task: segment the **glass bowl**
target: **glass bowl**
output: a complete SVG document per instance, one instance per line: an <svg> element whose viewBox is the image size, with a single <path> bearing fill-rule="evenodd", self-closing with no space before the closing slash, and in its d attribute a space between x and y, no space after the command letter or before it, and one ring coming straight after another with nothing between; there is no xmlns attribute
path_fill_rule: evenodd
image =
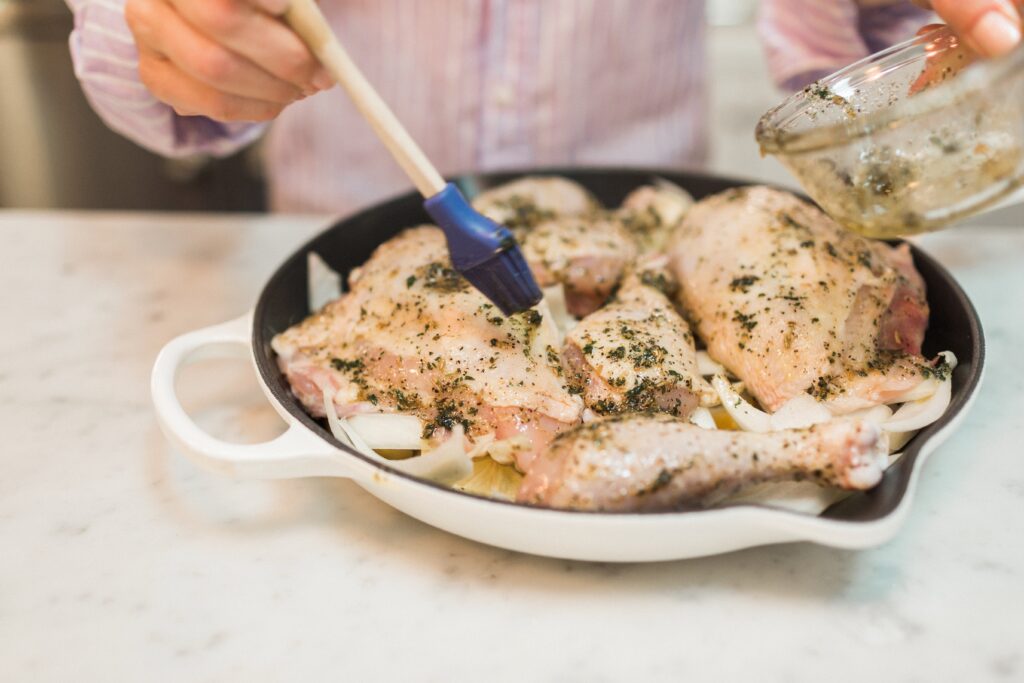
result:
<svg viewBox="0 0 1024 683"><path fill-rule="evenodd" d="M999 60L980 61L944 26L854 64L804 89L762 117L755 132L763 154L774 154L794 174L810 197L844 227L869 236L886 238L935 230L986 208L1015 191L1024 177L1024 47Z"/></svg>

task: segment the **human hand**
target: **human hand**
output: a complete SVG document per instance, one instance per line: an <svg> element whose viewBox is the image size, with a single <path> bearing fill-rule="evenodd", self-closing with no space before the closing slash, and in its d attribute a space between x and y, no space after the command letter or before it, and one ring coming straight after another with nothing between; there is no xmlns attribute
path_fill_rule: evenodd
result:
<svg viewBox="0 0 1024 683"><path fill-rule="evenodd" d="M178 114L188 116L202 115L220 121L266 121L274 118L289 104L333 85L333 80L301 40L278 17L287 10L288 0L125 0L125 17L138 47L140 79L156 97L171 106Z"/></svg>
<svg viewBox="0 0 1024 683"><path fill-rule="evenodd" d="M932 9L947 22L973 51L983 56L992 57L1003 55L1015 48L1021 41L1021 16L1020 7L1024 4L1024 0L932 0L913 0L917 5Z"/></svg>

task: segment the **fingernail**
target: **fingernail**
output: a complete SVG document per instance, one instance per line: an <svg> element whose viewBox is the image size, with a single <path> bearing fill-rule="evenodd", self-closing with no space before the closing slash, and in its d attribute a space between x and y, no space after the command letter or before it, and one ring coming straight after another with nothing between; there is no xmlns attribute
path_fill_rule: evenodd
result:
<svg viewBox="0 0 1024 683"><path fill-rule="evenodd" d="M1014 49L1021 41L1021 30L1018 24L1001 12L993 10L986 13L979 19L970 33L970 38L975 47L984 55L992 57L1004 55Z"/></svg>
<svg viewBox="0 0 1024 683"><path fill-rule="evenodd" d="M318 90L325 90L334 86L334 78L326 70L321 68L314 76L312 83Z"/></svg>

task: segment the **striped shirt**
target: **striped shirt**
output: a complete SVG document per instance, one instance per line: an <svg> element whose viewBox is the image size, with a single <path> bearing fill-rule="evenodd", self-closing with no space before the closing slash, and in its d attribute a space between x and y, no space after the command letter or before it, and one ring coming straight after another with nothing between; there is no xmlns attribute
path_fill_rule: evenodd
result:
<svg viewBox="0 0 1024 683"><path fill-rule="evenodd" d="M700 166L707 152L703 0L322 0L322 8L355 59L442 173L553 165L591 165ZM264 153L272 206L277 210L346 212L407 188L409 183L339 88L291 105L269 128ZM139 80L137 53L123 15L124 0L67 0L76 17L70 42L76 73L93 107L110 127L148 149L167 156L232 153L264 134L267 126L243 123L225 124L202 117L181 117L153 97ZM926 15L905 4L867 9L850 0L762 0L760 26L771 69L781 84L796 86L868 54L879 46L909 36Z"/></svg>

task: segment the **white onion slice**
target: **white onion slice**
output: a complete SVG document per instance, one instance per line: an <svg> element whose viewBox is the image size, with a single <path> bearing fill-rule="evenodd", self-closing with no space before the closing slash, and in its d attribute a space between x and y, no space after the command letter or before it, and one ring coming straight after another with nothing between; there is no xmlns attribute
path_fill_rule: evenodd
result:
<svg viewBox="0 0 1024 683"><path fill-rule="evenodd" d="M716 375L711 382L719 396L723 407L743 431L763 433L777 430L803 428L831 420L834 416L826 407L808 395L798 395L786 403L774 414L770 414L755 407L741 396L737 385L732 385L722 375Z"/></svg>
<svg viewBox="0 0 1024 683"><path fill-rule="evenodd" d="M517 435L507 439L495 441L488 446L486 453L491 459L500 464L510 465L516 465L515 454L519 451L529 448L531 444L529 438L524 435Z"/></svg>
<svg viewBox="0 0 1024 683"><path fill-rule="evenodd" d="M451 482L468 476L472 471L472 463L465 451L464 434L461 425L456 426L449 438L436 449L405 460L387 460L374 451L348 421L338 416L332 396L324 389L324 407L332 434L341 442L349 445L365 456L412 475L436 481Z"/></svg>
<svg viewBox="0 0 1024 683"><path fill-rule="evenodd" d="M926 399L903 404L883 426L886 431L893 432L906 432L920 429L938 420L945 412L950 402L952 383L948 380L941 383L938 389L933 395Z"/></svg>
<svg viewBox="0 0 1024 683"><path fill-rule="evenodd" d="M502 440L496 440L492 433L478 438L475 447L469 451L468 455L471 459L475 459L487 456L499 464L515 464L515 453L519 450L527 448L531 445L529 438L524 435L518 435Z"/></svg>
<svg viewBox="0 0 1024 683"><path fill-rule="evenodd" d="M940 388L941 382L934 378L930 378L923 381L913 388L904 393L899 395L891 400L891 404L897 404L922 400L931 396Z"/></svg>
<svg viewBox="0 0 1024 683"><path fill-rule="evenodd" d="M405 460L388 462L391 466L413 475L438 481L445 481L451 483L469 476L473 470L472 461L466 452L463 426L456 425L447 439L435 449Z"/></svg>
<svg viewBox="0 0 1024 683"><path fill-rule="evenodd" d="M334 437L363 454L374 459L382 459L361 437L354 429L338 416L332 395L324 388L323 393L324 407L330 429Z"/></svg>
<svg viewBox="0 0 1024 683"><path fill-rule="evenodd" d="M801 394L789 400L770 416L773 430L804 428L831 420L833 416L829 409L808 394Z"/></svg>
<svg viewBox="0 0 1024 683"><path fill-rule="evenodd" d="M563 286L560 284L543 289L543 301L547 305L551 320L555 323L559 333L559 345L563 342L566 335L580 322L568 312Z"/></svg>
<svg viewBox="0 0 1024 683"><path fill-rule="evenodd" d="M689 419L690 423L705 429L713 430L717 429L717 426L710 410L704 407L698 407L690 414Z"/></svg>
<svg viewBox="0 0 1024 683"><path fill-rule="evenodd" d="M861 419L872 423L881 427L892 417L893 411L888 405L880 405L848 413L842 416L849 419Z"/></svg>
<svg viewBox="0 0 1024 683"><path fill-rule="evenodd" d="M355 430L370 448L383 450L419 450L423 449L422 438L424 423L417 417L412 415L371 413L355 415L347 419L348 424Z"/></svg>
<svg viewBox="0 0 1024 683"><path fill-rule="evenodd" d="M696 352L697 365L698 371L701 375L707 377L717 375L726 375L727 371L723 366L712 359L707 351L701 350Z"/></svg>
<svg viewBox="0 0 1024 683"><path fill-rule="evenodd" d="M772 425L771 416L767 413L756 408L744 399L722 375L715 375L711 381L713 387L719 395L722 405L735 422L745 431L762 433L772 431Z"/></svg>
<svg viewBox="0 0 1024 683"><path fill-rule="evenodd" d="M917 433L917 431L910 431L908 432L894 432L888 433L889 443L889 449L891 454L901 450Z"/></svg>
<svg viewBox="0 0 1024 683"><path fill-rule="evenodd" d="M315 252L309 252L307 256L308 288L308 303L310 311L317 311L330 302L339 298L343 291L343 283L341 275L328 266L324 260Z"/></svg>
<svg viewBox="0 0 1024 683"><path fill-rule="evenodd" d="M944 380L940 380L936 378L930 378L923 381L913 388L889 401L890 404L904 403L922 400L931 396L939 389ZM949 351L944 351L937 354L944 358L945 363L951 371L956 368L958 361L955 355Z"/></svg>
<svg viewBox="0 0 1024 683"><path fill-rule="evenodd" d="M486 434L476 439L475 445L467 454L470 459L476 459L487 455L488 449L495 441L495 437L494 434Z"/></svg>

